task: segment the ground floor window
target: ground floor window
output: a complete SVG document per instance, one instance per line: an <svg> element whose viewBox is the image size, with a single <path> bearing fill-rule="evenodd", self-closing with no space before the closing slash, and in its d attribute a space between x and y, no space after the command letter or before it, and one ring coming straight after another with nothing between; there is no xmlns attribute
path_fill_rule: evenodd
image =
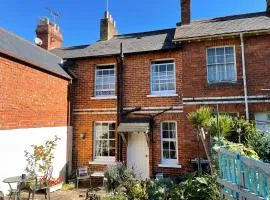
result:
<svg viewBox="0 0 270 200"><path fill-rule="evenodd" d="M94 136L95 140L94 142L95 156L95 160L114 161L115 159L115 123L113 122L96 122L94 128Z"/></svg>
<svg viewBox="0 0 270 200"><path fill-rule="evenodd" d="M270 113L270 112L266 112L264 113L256 113L255 116L256 124L258 129L264 132L265 132L269 133L270 136Z"/></svg>
<svg viewBox="0 0 270 200"><path fill-rule="evenodd" d="M161 136L162 162L164 164L171 164L173 165L178 164L177 155L177 126L176 128L177 124L176 122L162 122L161 125Z"/></svg>

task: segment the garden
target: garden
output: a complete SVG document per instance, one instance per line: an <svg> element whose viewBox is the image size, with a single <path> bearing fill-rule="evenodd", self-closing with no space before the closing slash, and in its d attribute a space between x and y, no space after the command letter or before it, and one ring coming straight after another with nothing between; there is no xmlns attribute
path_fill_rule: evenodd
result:
<svg viewBox="0 0 270 200"><path fill-rule="evenodd" d="M248 121L243 118L239 118L225 114L217 114L211 107L202 107L197 110L188 114L188 118L194 127L194 135L197 139L198 147L202 146L203 149L198 149L198 155L197 170L184 177L179 175L179 178L155 178L148 180L141 180L136 177L134 170L121 163L110 167L105 173L105 178L106 182L105 186L106 194L102 198L95 195L96 199L112 200L207 200L215 200L222 199L221 194L221 190L222 186L218 183L219 169L218 153L221 148L246 156L255 160L259 160L265 163L270 163L270 141L269 134L258 130L254 121ZM26 171L29 176L38 178L30 178L22 184L22 189L31 190L31 185L37 185L38 180L40 189L45 189L45 194L58 190L57 192L52 193L52 199L95 199L86 196L86 190L76 190L74 184L64 184L64 177L53 177L48 172L48 167L52 165L54 156L53 153L59 139L56 136L55 139L46 141L44 145L33 145L31 151L25 151L25 156L27 163ZM209 164L209 170L202 170L199 151L204 150L206 156ZM50 177L49 181L46 180L49 175ZM38 177L37 175L43 175Z"/></svg>
<svg viewBox="0 0 270 200"><path fill-rule="evenodd" d="M111 195L105 199L110 200L147 200L172 200L176 199L191 200L215 200L222 199L221 194L221 186L217 180L219 170L218 155L219 148L224 148L250 158L268 163L270 162L270 139L268 133L262 132L256 128L255 121L248 121L243 118L234 117L227 114L218 114L214 113L213 109L208 107L202 107L195 111L196 112L189 113L188 118L194 126L195 133L194 137L197 137L198 144L201 142L205 152L209 163L209 168L208 172L202 172L202 168L199 161L198 164L198 170L185 177L180 183L169 178L145 180L147 181L137 179L132 169L127 168L124 164L119 164L112 167L106 172L105 176L107 179L107 188ZM210 142L206 142L211 138L211 147L208 146Z"/></svg>

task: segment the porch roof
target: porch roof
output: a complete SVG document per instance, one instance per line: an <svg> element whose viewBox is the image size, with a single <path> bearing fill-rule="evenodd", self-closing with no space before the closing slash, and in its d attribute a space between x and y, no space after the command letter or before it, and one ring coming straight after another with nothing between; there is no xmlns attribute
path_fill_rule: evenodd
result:
<svg viewBox="0 0 270 200"><path fill-rule="evenodd" d="M135 132L148 133L149 131L149 123L120 123L120 124L117 130L119 131L117 132L124 133L130 133Z"/></svg>
<svg viewBox="0 0 270 200"><path fill-rule="evenodd" d="M148 118L127 118L123 122L122 121L118 127L117 131L121 133L129 133L136 132L149 133L150 129L150 119Z"/></svg>

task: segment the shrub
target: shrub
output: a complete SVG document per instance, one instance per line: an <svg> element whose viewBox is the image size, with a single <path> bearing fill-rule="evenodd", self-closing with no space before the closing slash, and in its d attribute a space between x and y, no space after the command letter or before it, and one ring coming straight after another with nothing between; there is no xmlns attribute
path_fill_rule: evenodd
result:
<svg viewBox="0 0 270 200"><path fill-rule="evenodd" d="M147 191L149 199L150 200L160 200L167 199L169 191L173 186L174 184L173 182L167 179L162 179L164 180L148 180L147 183Z"/></svg>
<svg viewBox="0 0 270 200"><path fill-rule="evenodd" d="M241 119L234 120L233 129L230 134L230 135L227 136L226 139L232 142L239 143L239 133L240 135L240 142L245 145L247 145L248 141L248 138L252 135L257 131L255 122L253 121L249 121L243 118L239 118Z"/></svg>
<svg viewBox="0 0 270 200"><path fill-rule="evenodd" d="M64 191L66 191L71 190L75 188L75 184L74 183L70 183L68 184L63 184L62 189Z"/></svg>
<svg viewBox="0 0 270 200"><path fill-rule="evenodd" d="M106 171L104 176L107 178L107 187L108 191L118 192L125 191L130 187L138 183L139 182L136 178L136 176L133 170L127 167L126 165L120 163L114 166L113 166Z"/></svg>
<svg viewBox="0 0 270 200"><path fill-rule="evenodd" d="M183 183L182 188L182 195L181 199L190 200L195 200L193 199L200 200L216 200L220 199L220 185L217 183L216 176L204 175L203 176L195 177L189 179L185 182Z"/></svg>
<svg viewBox="0 0 270 200"><path fill-rule="evenodd" d="M53 152L57 145L57 141L61 139L56 136L55 136L54 140L47 140L44 145L32 145L32 152L25 150L25 156L27 163L26 172L30 174L28 175L35 176L39 173L41 173L44 175L46 174L47 170L52 164L54 157Z"/></svg>
<svg viewBox="0 0 270 200"><path fill-rule="evenodd" d="M265 162L270 162L270 136L265 133L259 131L255 131L253 134L249 135L249 136L247 139L247 143L246 145L250 148L254 149L257 153L260 159Z"/></svg>
<svg viewBox="0 0 270 200"><path fill-rule="evenodd" d="M215 141L216 145L213 147L214 153L217 153L220 148L220 147L224 148L225 146L227 149L237 153L240 153L242 155L251 157L258 160L259 158L258 154L253 149L253 148L246 147L242 144L235 143L228 141L223 138L221 138L220 143L221 141L221 146L219 146L218 147L217 139L216 137L212 139ZM218 155L216 154L212 154L216 157Z"/></svg>
<svg viewBox="0 0 270 200"><path fill-rule="evenodd" d="M133 185L130 185L129 189L128 187L126 193L128 194L126 194L129 200L130 199L143 200L147 200L148 198L146 183L147 182L142 181L139 183L137 183Z"/></svg>
<svg viewBox="0 0 270 200"><path fill-rule="evenodd" d="M103 198L103 200L128 200L128 198L121 194L119 194L117 195Z"/></svg>

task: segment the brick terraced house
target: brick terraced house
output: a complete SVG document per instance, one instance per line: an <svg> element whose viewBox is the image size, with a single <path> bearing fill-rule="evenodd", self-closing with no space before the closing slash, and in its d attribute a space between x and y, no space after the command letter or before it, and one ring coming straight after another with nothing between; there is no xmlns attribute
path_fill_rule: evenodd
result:
<svg viewBox="0 0 270 200"><path fill-rule="evenodd" d="M93 44L56 49L51 51L68 61L68 68L75 76L72 87L72 124L74 132L73 147L73 166L90 165L93 170L102 170L109 164L119 161L124 161L129 166L133 166L142 177L149 177L161 172L168 175L188 173L192 168L191 160L197 157L196 146L196 137L186 114L205 104L214 108L219 104L220 112L230 113L250 119L257 119L258 125L262 128L270 127L266 122L270 120L270 98L267 91L270 87L268 77L270 73L270 12L269 7L270 1L267 1L267 12L238 15L205 20L191 21L190 0L181 0L182 20L175 28L146 32L119 35L112 17L107 11L100 23L100 40Z"/></svg>
<svg viewBox="0 0 270 200"><path fill-rule="evenodd" d="M119 161L126 162L128 166L134 167L138 174L144 178L150 177L160 173L171 175L184 174L192 170L191 160L197 158L196 139L192 126L187 118L187 114L203 105L212 106L215 110L218 104L220 112L233 114L239 116L244 116L248 119L255 119L260 129L269 129L270 113L269 79L270 67L270 0L267 1L267 8L265 12L247 14L216 18L205 20L191 21L190 0L181 0L181 23L177 23L176 27L169 29L127 34L122 35L118 33L115 22L109 12L105 12L104 18L100 22L100 40L93 44L60 48L53 45L43 45L43 47L64 60L64 69L72 76L70 117L73 130L73 169L79 166L89 165L93 171L104 171L107 166ZM37 30L37 36L46 43L51 40L49 35ZM49 22L48 26L56 26ZM201 156L205 156L202 150Z"/></svg>

